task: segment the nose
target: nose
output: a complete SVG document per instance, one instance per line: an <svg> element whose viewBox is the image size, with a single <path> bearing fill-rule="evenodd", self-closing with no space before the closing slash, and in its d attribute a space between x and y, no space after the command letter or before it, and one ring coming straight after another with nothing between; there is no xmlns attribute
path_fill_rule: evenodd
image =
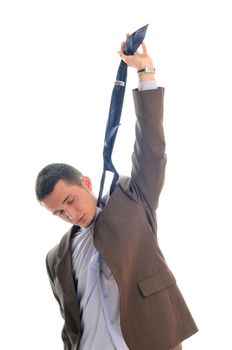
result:
<svg viewBox="0 0 232 350"><path fill-rule="evenodd" d="M64 210L65 214L69 220L73 221L74 218L73 217L71 213L66 210L65 211Z"/></svg>
<svg viewBox="0 0 232 350"><path fill-rule="evenodd" d="M79 216L78 216L79 214L76 208L71 206L67 206L63 208L65 214L68 220L72 221L70 222L75 222L76 220Z"/></svg>

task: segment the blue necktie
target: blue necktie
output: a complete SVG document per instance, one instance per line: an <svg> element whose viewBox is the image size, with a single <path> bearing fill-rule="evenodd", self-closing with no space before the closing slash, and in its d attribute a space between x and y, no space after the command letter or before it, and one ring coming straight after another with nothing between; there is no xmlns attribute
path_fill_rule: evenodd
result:
<svg viewBox="0 0 232 350"><path fill-rule="evenodd" d="M118 69L116 80L112 93L108 119L106 127L104 143L103 154L103 171L101 180L98 201L99 206L101 201L105 181L106 171L110 171L114 174L112 182L110 188L110 196L113 191L118 180L119 176L112 162L111 158L114 145L120 121L124 97L126 85L127 75L127 65L122 59ZM142 43L145 37L148 25L146 25L136 31L127 38L124 52L126 55L130 55L134 54Z"/></svg>

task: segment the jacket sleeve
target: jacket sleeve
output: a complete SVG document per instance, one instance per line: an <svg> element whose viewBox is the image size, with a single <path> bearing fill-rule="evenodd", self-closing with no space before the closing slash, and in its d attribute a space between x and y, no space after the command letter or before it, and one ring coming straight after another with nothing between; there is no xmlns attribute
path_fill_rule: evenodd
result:
<svg viewBox="0 0 232 350"><path fill-rule="evenodd" d="M64 312L59 297L57 293L50 270L48 260L48 256L47 254L46 261L46 265L47 271L49 278L50 283L52 290L53 293L59 305L61 315L64 320ZM61 335L63 342L64 346L64 350L71 350L71 342L70 342L66 329L65 324L65 322L62 330Z"/></svg>
<svg viewBox="0 0 232 350"><path fill-rule="evenodd" d="M164 180L166 162L165 141L163 127L163 107L164 87L159 87L156 89L143 91L133 90L133 95L135 107L135 111L137 119L136 124L136 138L134 146L134 151L132 155L131 185L132 189L140 199L148 205L152 211L157 210L158 204L159 196L163 186Z"/></svg>

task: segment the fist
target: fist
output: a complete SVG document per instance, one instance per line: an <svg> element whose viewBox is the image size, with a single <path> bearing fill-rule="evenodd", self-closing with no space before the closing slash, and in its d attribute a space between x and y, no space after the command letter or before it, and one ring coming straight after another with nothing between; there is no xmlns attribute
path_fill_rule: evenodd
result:
<svg viewBox="0 0 232 350"><path fill-rule="evenodd" d="M136 68L137 70L147 65L147 66L154 67L153 62L151 58L148 54L147 52L147 48L144 42L140 45L142 46L140 47L142 52L139 52L138 50L132 55L126 55L124 54L125 46L125 42L124 40L121 44L120 49L118 52L118 53L121 58L128 66ZM127 36L128 38L129 34L127 34Z"/></svg>

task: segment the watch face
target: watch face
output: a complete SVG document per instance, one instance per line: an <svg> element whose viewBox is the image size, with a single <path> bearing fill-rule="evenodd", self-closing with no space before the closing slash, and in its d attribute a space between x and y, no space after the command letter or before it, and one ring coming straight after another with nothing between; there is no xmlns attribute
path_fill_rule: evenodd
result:
<svg viewBox="0 0 232 350"><path fill-rule="evenodd" d="M154 73L155 72L155 68L148 66L144 66L144 68L140 69L137 71L139 74L143 72L148 73Z"/></svg>

